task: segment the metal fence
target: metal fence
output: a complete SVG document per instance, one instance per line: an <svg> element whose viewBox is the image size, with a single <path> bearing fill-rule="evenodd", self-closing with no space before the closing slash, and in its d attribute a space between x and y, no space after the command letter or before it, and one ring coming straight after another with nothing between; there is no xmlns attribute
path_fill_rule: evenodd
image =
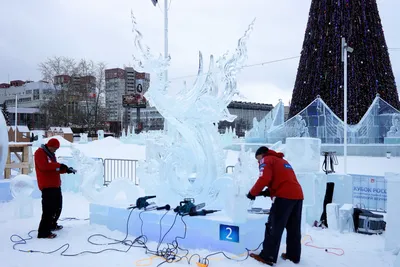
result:
<svg viewBox="0 0 400 267"><path fill-rule="evenodd" d="M139 181L137 175L136 176L137 170L137 160L119 159L104 159L103 165L104 167L104 184L107 185L113 180L115 179L122 178L130 179L131 181L135 182L136 185L139 185Z"/></svg>

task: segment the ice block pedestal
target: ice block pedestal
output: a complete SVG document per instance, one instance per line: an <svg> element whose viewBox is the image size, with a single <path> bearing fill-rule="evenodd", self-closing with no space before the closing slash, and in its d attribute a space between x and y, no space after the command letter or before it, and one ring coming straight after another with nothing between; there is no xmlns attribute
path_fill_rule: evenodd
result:
<svg viewBox="0 0 400 267"><path fill-rule="evenodd" d="M320 161L321 140L317 138L305 138L287 138L285 148L285 159L291 164L302 187L304 195L303 208L303 223L313 224L315 221L319 221L323 210L323 204L325 195L327 179L325 174L320 171L321 166Z"/></svg>
<svg viewBox="0 0 400 267"><path fill-rule="evenodd" d="M400 215L399 217L400 212L400 208L399 204L400 200L400 173L385 173L385 178L387 181L387 215L386 220L387 226L386 224L385 243L385 250L394 250L400 248Z"/></svg>
<svg viewBox="0 0 400 267"><path fill-rule="evenodd" d="M165 237L162 243L170 243L176 239L180 247L186 249L206 249L212 251L224 251L235 254L241 254L246 252L246 249L255 249L263 241L265 228L265 224L269 215L247 214L248 217L245 223L235 223L221 212L210 214L206 216L177 216L171 209L159 223L166 211L165 210L155 211L149 211L133 210L130 219L128 226L128 233L136 238L142 234L148 237L148 241L159 242L160 238L160 225L162 229L161 237L175 224ZM128 216L131 211L123 207L115 207L91 203L90 206L90 223L106 226L110 230L117 230L126 234ZM141 221L139 215L143 221L143 233L141 233Z"/></svg>
<svg viewBox="0 0 400 267"><path fill-rule="evenodd" d="M350 175L338 174L332 173L334 174L328 174L327 177L327 182L334 182L333 202L338 204L341 206L348 203L353 203L353 180L351 176Z"/></svg>
<svg viewBox="0 0 400 267"><path fill-rule="evenodd" d="M323 210L323 206L326 188L327 178L326 174L320 173L296 173L297 178L302 187L304 196L303 207L304 215L303 217L306 223L311 224L315 221L319 221Z"/></svg>
<svg viewBox="0 0 400 267"><path fill-rule="evenodd" d="M296 173L299 172L319 172L321 167L320 163L321 145L321 140L317 138L286 138L285 154L285 158L289 161Z"/></svg>

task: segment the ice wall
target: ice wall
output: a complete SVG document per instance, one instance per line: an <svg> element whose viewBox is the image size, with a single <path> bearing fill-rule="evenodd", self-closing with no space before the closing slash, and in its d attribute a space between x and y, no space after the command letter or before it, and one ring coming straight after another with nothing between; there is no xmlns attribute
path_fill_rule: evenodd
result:
<svg viewBox="0 0 400 267"><path fill-rule="evenodd" d="M6 163L8 150L8 141L9 143L8 136L8 131L7 127L6 122L2 113L1 111L0 114L0 177L2 177L4 172L4 168Z"/></svg>

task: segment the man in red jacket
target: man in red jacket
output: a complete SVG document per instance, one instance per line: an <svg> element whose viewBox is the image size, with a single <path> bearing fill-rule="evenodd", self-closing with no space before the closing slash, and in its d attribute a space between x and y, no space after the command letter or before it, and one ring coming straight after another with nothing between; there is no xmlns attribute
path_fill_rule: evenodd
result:
<svg viewBox="0 0 400 267"><path fill-rule="evenodd" d="M304 197L302 189L290 164L284 158L284 153L278 153L263 146L256 151L256 158L259 162L259 178L246 197L252 200L261 195L270 195L273 202L266 227L262 251L259 255L251 253L250 256L256 260L271 266L277 261L282 235L285 227L287 231L286 248L286 252L281 255L282 259L289 260L295 263L299 263L301 252L301 224L302 206ZM264 190L265 186L269 188Z"/></svg>
<svg viewBox="0 0 400 267"><path fill-rule="evenodd" d="M55 153L60 146L59 140L52 138L44 145L37 149L34 155L36 175L37 175L38 186L42 193L42 216L38 231L38 238L55 238L57 235L51 232L64 228L56 223L59 218L62 210L62 202L61 183L60 174L67 173L73 173L72 169L63 164L58 163L56 159Z"/></svg>

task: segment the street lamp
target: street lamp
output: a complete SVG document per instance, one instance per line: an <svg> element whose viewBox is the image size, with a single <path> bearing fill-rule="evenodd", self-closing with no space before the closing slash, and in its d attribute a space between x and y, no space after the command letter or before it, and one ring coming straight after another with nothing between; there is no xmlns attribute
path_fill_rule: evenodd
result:
<svg viewBox="0 0 400 267"><path fill-rule="evenodd" d="M344 149L344 173L347 174L347 106L348 102L347 97L347 52L352 53L354 49L348 46L344 37L342 37L341 46L341 57L342 61L344 64L344 145L343 143Z"/></svg>
<svg viewBox="0 0 400 267"><path fill-rule="evenodd" d="M167 59L168 57L168 0L164 0L164 58ZM166 67L164 74L165 83L167 86L168 80L168 70ZM167 126L167 122L165 120L164 122L164 130L168 132ZM151 1L155 7L158 3L158 0L151 0Z"/></svg>

